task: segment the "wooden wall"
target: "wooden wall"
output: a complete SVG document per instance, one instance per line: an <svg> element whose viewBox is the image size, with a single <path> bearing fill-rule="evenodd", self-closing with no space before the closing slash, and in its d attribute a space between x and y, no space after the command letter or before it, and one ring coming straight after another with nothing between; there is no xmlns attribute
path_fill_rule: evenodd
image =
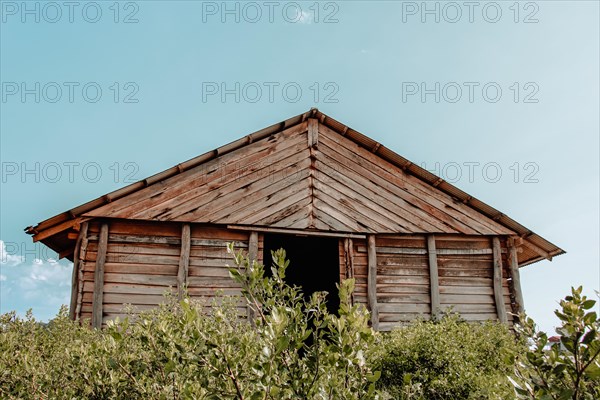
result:
<svg viewBox="0 0 600 400"><path fill-rule="evenodd" d="M343 237L339 239L339 257L340 279L355 278L356 284L353 301L364 304L372 311L374 328L385 331L420 317L426 319L450 307L471 322L498 319L512 325L512 313L520 310L522 306L518 273L511 265L511 254L516 260L516 249L511 253L511 241L501 237L457 235L387 235L360 237ZM217 226L169 222L149 222L117 220L84 223L77 243L71 317L82 320L91 320L93 326L102 326L110 319L126 316L125 304L131 304L134 313L153 308L164 300L163 295L168 292L176 295L185 288L192 299L204 302L208 309L217 294L240 295L240 289L229 276L226 264L233 264L225 244L234 242L235 248L244 250L262 262L263 234ZM244 304L239 302L239 315L246 315Z"/></svg>
<svg viewBox="0 0 600 400"><path fill-rule="evenodd" d="M177 287L177 274L181 244L181 227L176 224L153 224L111 221L108 228L109 232L104 269L103 317L101 321L124 315L123 304L130 303L139 311L150 309L162 301L164 293ZM80 319L92 319L96 265L99 243L100 223L89 224L87 250L83 256L83 294Z"/></svg>
<svg viewBox="0 0 600 400"><path fill-rule="evenodd" d="M108 223L108 240L103 268L102 315L102 324L116 317L124 317L126 313L124 304L131 304L134 313L152 308L164 301L164 294L168 292L177 295L178 277L182 256L183 223L153 223L113 220ZM248 251L250 232L231 231L224 228L193 225L190 230L189 241L189 255L185 282L190 298L201 301L210 309L210 305L216 294L233 295L240 294L240 289L228 275L227 264L232 265L232 258L227 252L226 244L233 241L236 249ZM88 319L93 321L94 292L101 226L100 222L91 222L87 231L87 240L81 240L86 247L81 246L79 267L80 271L77 288L75 317L82 320ZM262 235L258 235L257 254L261 262L263 244ZM239 311L245 313L245 307Z"/></svg>
<svg viewBox="0 0 600 400"><path fill-rule="evenodd" d="M509 261L509 252L506 240L499 240L502 274L497 295L494 283L494 261L493 238L485 236L443 235L377 235L375 239L375 304L368 298L368 271L369 247L366 240L353 240L353 257L347 253L344 240L340 240L341 277L355 277L357 284L355 300L378 310L378 330L387 330L418 318L429 319L432 314L451 309L461 314L464 319L470 321L495 320L504 315L507 323L512 324L514 317L510 314L519 312ZM354 273L346 271L350 257L354 259ZM496 296L502 299L501 311L496 303ZM432 262L434 267L432 276Z"/></svg>

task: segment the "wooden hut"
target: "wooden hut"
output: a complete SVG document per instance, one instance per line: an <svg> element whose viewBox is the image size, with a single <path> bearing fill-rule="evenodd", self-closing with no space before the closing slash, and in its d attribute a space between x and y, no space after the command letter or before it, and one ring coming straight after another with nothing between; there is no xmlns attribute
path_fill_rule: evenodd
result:
<svg viewBox="0 0 600 400"><path fill-rule="evenodd" d="M288 280L311 292L317 290L335 290L335 283L352 276L357 281L354 302L363 303L372 311L372 323L375 329L386 330L419 316L427 318L450 306L469 321L496 319L509 324L523 307L518 268L565 252L507 216L411 162L377 142L313 108L307 112L251 134L150 177L55 216L25 231L74 263L70 309L72 319L90 319L93 326L99 327L109 319L123 314L124 304L131 304L140 311L161 303L165 289L187 287L191 298L211 298L220 289L225 294L237 294L240 290L228 276L226 243L232 242L258 260L270 259L270 250L284 246L291 260Z"/></svg>

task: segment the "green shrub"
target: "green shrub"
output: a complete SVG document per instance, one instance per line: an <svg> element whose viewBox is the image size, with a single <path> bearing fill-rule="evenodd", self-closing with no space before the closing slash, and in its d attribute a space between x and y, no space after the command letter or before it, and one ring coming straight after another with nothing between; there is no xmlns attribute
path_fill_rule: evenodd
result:
<svg viewBox="0 0 600 400"><path fill-rule="evenodd" d="M576 289L572 288L572 294L559 302L562 309L554 311L561 322L561 326L555 329L560 341L550 344L546 333L538 331L533 320L521 315L522 324L516 326L517 334L528 340L531 345L528 350L519 356L515 365L515 377L512 381L519 399L584 400L600 399L600 320L596 312L590 311L597 302L582 295L582 286Z"/></svg>
<svg viewBox="0 0 600 400"><path fill-rule="evenodd" d="M328 314L323 293L316 293L306 301L299 288L287 286L283 280L288 263L283 250L274 253L273 278L265 278L263 265L251 264L240 254L234 254L235 266L230 269L233 278L242 285L245 299L222 297L213 304L210 312L187 298L180 302L171 297L155 310L143 313L135 319L112 323L103 331L83 327L69 320L65 308L47 325L35 321L30 314L22 320L11 313L0 316L0 398L85 399L369 399L376 398L374 383L377 377L366 362L365 355L376 334L368 326L368 312L361 306L351 306L349 299L354 284L350 279L339 287L341 302L339 316ZM254 309L253 325L240 317L237 306L241 300L251 302Z"/></svg>
<svg viewBox="0 0 600 400"><path fill-rule="evenodd" d="M391 398L398 399L449 400L472 399L509 399L513 396L511 386L506 376L511 372L514 354L518 347L514 337L505 325L495 322L476 324L468 323L449 313L437 321L416 321L408 326L400 328L382 336L377 349L371 355L375 368L381 369L381 378L378 384Z"/></svg>

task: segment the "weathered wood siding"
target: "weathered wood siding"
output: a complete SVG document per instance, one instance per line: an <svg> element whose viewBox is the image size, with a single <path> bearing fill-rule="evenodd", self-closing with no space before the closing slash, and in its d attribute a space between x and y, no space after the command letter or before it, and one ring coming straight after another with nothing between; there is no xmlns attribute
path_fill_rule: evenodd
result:
<svg viewBox="0 0 600 400"><path fill-rule="evenodd" d="M432 291L429 258L426 235L379 235L376 240L377 272L377 308L379 312L379 330L389 330L396 326L418 318L429 319L432 314ZM447 235L436 235L434 239L438 274L438 294L441 312L450 308L469 321L482 321L492 319L499 319L495 302L493 278L494 272L492 242L490 237ZM367 296L367 245L365 240L354 240L354 276L357 281L357 291L355 301L368 305ZM508 322L512 324L513 318L510 314L514 312L516 307L510 278L510 269L507 257L506 241L501 241L502 251L502 296ZM344 254L343 240L340 240L340 256L341 270L347 263L348 255ZM340 276L349 276L345 271Z"/></svg>
<svg viewBox="0 0 600 400"><path fill-rule="evenodd" d="M438 261L440 277L440 301L443 309L451 307L462 315L466 320L479 321L498 318L495 304L493 282L494 273L492 244L490 238L464 237L438 237L436 241L438 252ZM510 309L510 300L508 290L508 283L504 274L503 285L508 303L508 309Z"/></svg>
<svg viewBox="0 0 600 400"><path fill-rule="evenodd" d="M345 239L340 239L339 245L340 267L340 280L350 277L355 278L355 291L353 297L354 302L368 305L367 293L368 267L368 260L366 251L367 241L364 239L357 239L355 238L347 241L350 246L347 250L345 247ZM346 265L350 265L351 262L352 268L352 273L346 270Z"/></svg>
<svg viewBox="0 0 600 400"><path fill-rule="evenodd" d="M109 221L108 245L104 267L104 287L102 300L103 322L118 316L123 317L125 313L123 304L130 304L138 311L150 309L162 302L164 293L170 291L174 293L177 286L177 274L181 242L181 224L146 223L129 221ZM94 283L98 246L99 223L91 223L88 232L89 241L85 258L82 306L80 319L92 318Z"/></svg>
<svg viewBox="0 0 600 400"><path fill-rule="evenodd" d="M416 236L400 236L378 237L376 243L377 265L377 298L379 309L380 329L387 330L401 322L407 322L421 316L427 320L431 312L431 308L428 258L426 248L426 241L424 236Z"/></svg>
<svg viewBox="0 0 600 400"><path fill-rule="evenodd" d="M191 245L189 275L187 279L187 288L190 298L199 301L205 305L206 309L210 310L214 301L218 294L236 296L241 296L241 288L229 277L228 266L233 266L232 256L227 251L227 243L233 242L235 249L247 252L249 248L249 238L250 232L228 230L220 227L210 227L199 225L193 225L191 232ZM246 308L241 300L238 305L240 315L246 315ZM258 248L258 254L262 254L262 235L259 235Z"/></svg>
<svg viewBox="0 0 600 400"><path fill-rule="evenodd" d="M164 294L169 292L176 295L178 284L178 272L182 250L182 224L175 223L143 222L111 220L107 223L109 227L108 244L104 264L102 302L102 321L104 325L109 319L126 316L125 304L131 304L134 313L152 308L164 301ZM191 230L188 273L185 279L185 285L191 298L206 303L208 309L217 292L227 295L241 294L239 288L228 275L226 264L232 265L231 255L227 254L226 244L234 241L236 249L248 250L249 232L230 231L225 228L192 225ZM76 318L83 320L92 319L94 302L94 289L100 222L91 222L88 229L86 250L81 255L80 267L83 273L80 277L82 292L77 304ZM263 235L258 235L258 260L262 262Z"/></svg>
<svg viewBox="0 0 600 400"><path fill-rule="evenodd" d="M114 220L103 220L89 222L86 235L82 235L78 266L74 317L81 320L90 319L95 324L126 315L125 304L131 304L134 313L152 308L164 301L163 294L170 292L176 295L178 287L185 288L192 299L203 302L209 311L218 292L224 295L240 295L240 288L229 276L226 265L233 262L226 248L227 243L234 242L236 248L249 252L251 232L201 224L191 224L188 235L185 223ZM339 265L340 279L355 278L356 285L353 301L367 306L379 314L374 326L381 330L387 330L420 317L428 320L436 310L432 305L433 298L439 302L439 311L452 308L468 321L499 319L498 306L495 301L493 236L439 235L378 235L374 237L374 258L369 258L369 241L361 238L339 238ZM513 321L512 313L518 310L509 261L508 242L503 238L499 241L501 254L502 276L500 297L509 323ZM108 239L102 270L97 271L100 231L103 223L108 225ZM256 232L256 255L259 262L263 262L264 235ZM103 280L101 293L95 283L95 277L100 275ZM238 305L241 317L248 314L242 301ZM430 272L438 270L437 291ZM182 266L186 266L187 273L181 276ZM93 307L99 300L102 308ZM189 249L182 241L189 241ZM369 268L370 259L374 268ZM373 291L369 292L369 281Z"/></svg>

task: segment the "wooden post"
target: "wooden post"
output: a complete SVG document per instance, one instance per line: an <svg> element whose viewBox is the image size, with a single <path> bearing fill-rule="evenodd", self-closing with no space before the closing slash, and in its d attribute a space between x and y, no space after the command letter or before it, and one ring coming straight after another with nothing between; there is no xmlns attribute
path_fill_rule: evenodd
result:
<svg viewBox="0 0 600 400"><path fill-rule="evenodd" d="M76 312L79 289L79 286L83 284L79 279L79 272L81 264L81 258L80 260L82 241L85 236L87 242L87 235L88 223L84 222L82 225L77 238L75 246L73 262L72 282L71 287L71 295L69 311L69 316L71 320L76 320Z"/></svg>
<svg viewBox="0 0 600 400"><path fill-rule="evenodd" d="M354 267L353 246L353 242L351 238L344 238L345 263L346 273L345 278L350 279L354 278ZM354 290L350 296L351 304L354 304Z"/></svg>
<svg viewBox="0 0 600 400"><path fill-rule="evenodd" d="M186 223L182 225L181 242L181 247L177 278L178 294L178 298L181 299L183 298L185 291L187 287L187 281L189 265L189 261L191 244L191 231L190 224Z"/></svg>
<svg viewBox="0 0 600 400"><path fill-rule="evenodd" d="M251 266L254 261L258 261L258 231L251 231L249 238L248 251L248 257ZM255 316L254 312L249 303L247 309L247 318L254 327L254 322Z"/></svg>
<svg viewBox="0 0 600 400"><path fill-rule="evenodd" d="M94 280L93 306L92 311L92 327L100 329L102 327L103 311L103 300L104 278L104 266L106 258L108 239L108 224L105 222L101 224L99 238L95 269Z"/></svg>
<svg viewBox="0 0 600 400"><path fill-rule="evenodd" d="M521 288L519 267L518 263L517 248L515 242L513 238L509 238L508 241L509 252L508 257L510 267L515 300L516 309L515 312L518 313L524 312L524 305L523 296Z"/></svg>
<svg viewBox="0 0 600 400"><path fill-rule="evenodd" d="M502 262L501 247L499 238L496 236L492 238L493 246L493 259L494 277L493 281L495 302L496 304L496 309L498 316L499 320L504 324L508 323L506 311L504 301L502 279Z"/></svg>
<svg viewBox="0 0 600 400"><path fill-rule="evenodd" d="M348 254L349 260L347 272L349 278L354 278L354 257L353 242L352 238L348 238Z"/></svg>
<svg viewBox="0 0 600 400"><path fill-rule="evenodd" d="M81 245L79 251L78 279L81 284L78 286L78 290L76 306L75 315L75 320L79 321L81 314L81 309L83 301L83 292L84 272L85 264L87 249L88 242L89 242L87 233L88 231L88 223L85 221L82 225L82 230L84 230L86 234L82 234L82 238Z"/></svg>
<svg viewBox="0 0 600 400"><path fill-rule="evenodd" d="M318 120L314 118L309 118L308 121L308 147L310 148L314 147L318 147Z"/></svg>
<svg viewBox="0 0 600 400"><path fill-rule="evenodd" d="M379 328L379 319L377 299L377 267L376 244L376 236L371 234L372 235L368 235L368 301L371 312L372 327L377 331Z"/></svg>
<svg viewBox="0 0 600 400"><path fill-rule="evenodd" d="M435 239L434 235L427 235L427 246L429 270L430 282L431 315L432 319L438 315L440 311L440 304L439 281L438 267L437 260L437 253L436 248Z"/></svg>
<svg viewBox="0 0 600 400"><path fill-rule="evenodd" d="M251 264L255 259L257 262L258 258L258 233L257 231L253 231L250 233L249 240L248 254Z"/></svg>

